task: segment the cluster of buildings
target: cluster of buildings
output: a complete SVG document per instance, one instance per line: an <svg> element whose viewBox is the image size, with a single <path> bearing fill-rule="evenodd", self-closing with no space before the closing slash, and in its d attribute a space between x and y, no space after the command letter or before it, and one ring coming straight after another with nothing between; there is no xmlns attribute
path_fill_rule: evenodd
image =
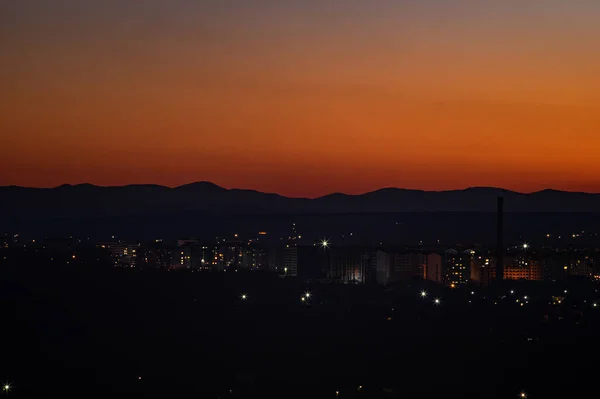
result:
<svg viewBox="0 0 600 399"><path fill-rule="evenodd" d="M361 284L373 282L381 285L418 280L426 280L452 287L457 287L471 283L486 286L496 277L496 260L488 251L462 250L448 249L441 252L412 250L408 249L400 250L376 248L344 247L335 247L322 248L321 263L325 280L345 284ZM504 258L504 279L541 281L544 277L542 262L526 254L515 254ZM298 270L298 276L306 276L301 267L295 267L294 270Z"/></svg>
<svg viewBox="0 0 600 399"><path fill-rule="evenodd" d="M600 265L594 260L599 258L600 250L543 248L532 249L527 246L507 248L502 257L502 268L498 268L498 260L493 251L477 247L473 249L422 248L346 245L334 245L325 240L309 245L297 232L294 224L288 237L268 244L262 239L266 232L259 232L254 238L244 239L235 234L228 238L217 237L209 241L185 239L170 243L158 239L148 243L130 243L116 239L100 242L93 242L86 238L45 239L40 241L25 239L17 234L4 234L0 243L0 249L5 251L19 248L36 252L48 251L51 261L63 260L68 264L90 262L124 268L212 271L268 271L276 273L283 277L295 277L307 280L344 284L377 284L385 286L397 283L425 280L451 287L459 287L468 284L487 286L496 278L497 270L502 270L504 280L527 280L531 281L558 280L574 276L579 276L600 281Z"/></svg>

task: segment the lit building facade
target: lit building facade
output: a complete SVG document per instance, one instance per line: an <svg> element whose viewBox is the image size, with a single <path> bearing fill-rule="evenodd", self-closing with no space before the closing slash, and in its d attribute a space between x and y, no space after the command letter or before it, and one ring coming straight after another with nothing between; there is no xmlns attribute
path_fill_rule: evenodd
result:
<svg viewBox="0 0 600 399"><path fill-rule="evenodd" d="M444 265L444 282L447 286L456 287L467 284L470 279L470 273L471 269L470 265L472 256L471 251L458 251L451 249L445 252Z"/></svg>

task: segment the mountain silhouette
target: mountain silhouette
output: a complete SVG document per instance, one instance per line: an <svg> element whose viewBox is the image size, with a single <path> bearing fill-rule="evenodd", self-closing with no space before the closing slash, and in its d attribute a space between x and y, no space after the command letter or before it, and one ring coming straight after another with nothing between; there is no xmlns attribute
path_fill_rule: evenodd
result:
<svg viewBox="0 0 600 399"><path fill-rule="evenodd" d="M63 218L88 219L129 215L194 211L225 214L326 214L349 213L418 212L495 212L496 197L505 196L506 212L600 212L600 194L594 194L546 190L527 194L491 187L475 187L462 190L432 191L386 188L358 195L336 193L313 199L301 198L291 198L275 194L243 189L227 189L209 182L197 182L173 188L158 185L96 186L91 184L63 185L53 188L33 188L13 186L0 187L0 217L10 219L24 219L29 220Z"/></svg>

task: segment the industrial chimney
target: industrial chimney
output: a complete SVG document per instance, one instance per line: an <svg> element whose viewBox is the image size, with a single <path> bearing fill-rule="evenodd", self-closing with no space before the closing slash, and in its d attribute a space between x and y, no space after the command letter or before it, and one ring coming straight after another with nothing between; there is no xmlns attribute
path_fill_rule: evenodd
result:
<svg viewBox="0 0 600 399"><path fill-rule="evenodd" d="M496 281L500 283L503 279L504 263L504 253L503 230L503 225L504 211L503 207L504 203L504 197L498 197L497 200L497 251L496 274Z"/></svg>

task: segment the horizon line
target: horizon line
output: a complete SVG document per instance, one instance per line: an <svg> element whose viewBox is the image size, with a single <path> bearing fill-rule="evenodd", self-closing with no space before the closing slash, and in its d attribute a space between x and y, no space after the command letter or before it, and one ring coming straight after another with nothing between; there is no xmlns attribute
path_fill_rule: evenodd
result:
<svg viewBox="0 0 600 399"><path fill-rule="evenodd" d="M596 192L576 191L562 190L549 188L528 192L517 191L500 187L488 186L470 186L463 188L459 188L439 190L429 190L408 188L388 186L355 194L351 194L342 192L333 192L326 194L313 197L301 196L289 196L274 192L263 191L255 189L234 187L228 188L209 181L200 180L179 185L171 186L161 184L147 183L136 183L117 185L101 185L90 183L80 183L74 184L66 183L56 186L41 187L14 185L6 185L0 186L0 188L14 188L29 189L52 190L69 187L75 188L83 186L99 188L115 188L138 187L158 187L173 190L195 185L203 184L213 186L220 189L228 191L246 191L257 192L270 195L276 195L287 198L300 199L317 199L336 195L353 196L360 196L386 190L393 190L408 191L430 193L442 193L482 189L495 190L513 194L528 195L540 193L549 191L563 193L577 194L596 195L600 193Z"/></svg>

